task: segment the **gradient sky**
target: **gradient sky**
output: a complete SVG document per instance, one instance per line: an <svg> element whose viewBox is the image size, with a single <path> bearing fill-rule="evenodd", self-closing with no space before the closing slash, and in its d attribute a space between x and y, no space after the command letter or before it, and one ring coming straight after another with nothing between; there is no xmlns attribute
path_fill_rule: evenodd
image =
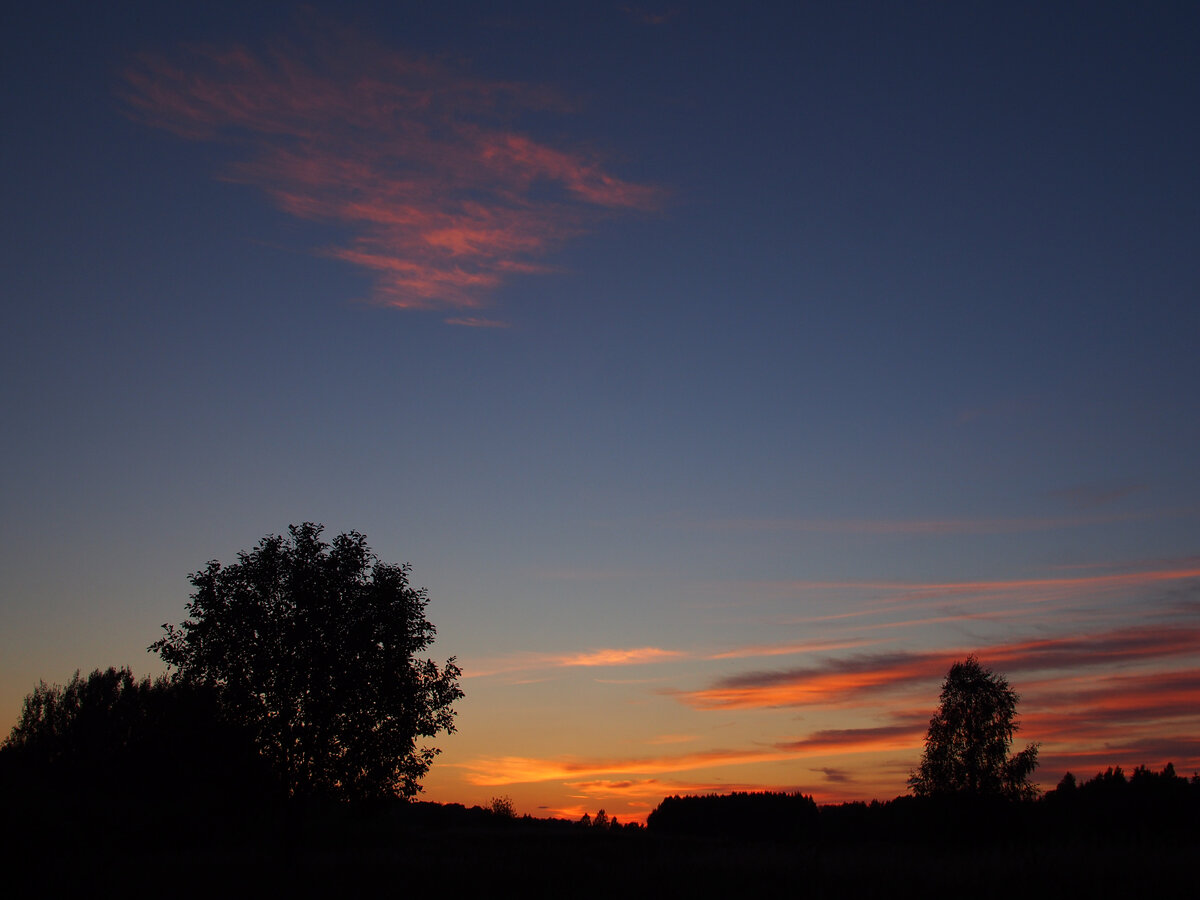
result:
<svg viewBox="0 0 1200 900"><path fill-rule="evenodd" d="M1117 764L1200 770L1200 124L1200 7L1192 3L749 4L371 3L172 6L149 3L27 5L7 18L0 61L4 435L0 450L0 728L8 730L32 686L111 664L161 672L145 648L184 613L190 573L305 519L363 532L383 560L412 562L414 583L429 589L439 659L456 654L465 672L458 728L425 782L428 799L476 803L504 793L533 815L643 817L667 793L760 788L803 790L823 802L903 794L948 666L974 651L1022 694L1020 741L1041 741L1041 786Z"/></svg>

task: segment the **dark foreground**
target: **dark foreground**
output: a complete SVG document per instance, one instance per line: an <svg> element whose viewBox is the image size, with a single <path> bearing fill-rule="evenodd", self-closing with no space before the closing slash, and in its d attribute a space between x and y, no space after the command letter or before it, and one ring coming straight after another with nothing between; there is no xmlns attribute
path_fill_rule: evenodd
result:
<svg viewBox="0 0 1200 900"><path fill-rule="evenodd" d="M4 897L65 896L76 893L166 897L249 895L280 897L349 895L455 897L480 893L525 897L588 895L696 897L743 895L848 898L1200 897L1200 776L1184 779L1169 765L1159 773L1140 767L1128 778L1117 768L1078 785L1071 777L1036 801L1018 802L992 797L897 798L891 801L820 806L803 794L756 793L664 798L645 827L616 826L600 815L589 823L514 817L502 803L490 809L403 801L346 802L290 799L255 775L188 778L139 758L121 770L115 763L74 767L26 765L8 753L10 764L0 766L0 848Z"/></svg>
<svg viewBox="0 0 1200 900"><path fill-rule="evenodd" d="M984 840L832 839L809 841L661 835L645 829L598 833L566 823L513 820L475 823L407 823L349 814L309 825L291 834L197 836L175 847L163 834L140 835L137 823L111 821L107 835L66 822L49 833L22 836L6 848L21 851L5 863L6 882L16 890L7 896L54 896L81 889L119 891L127 896L195 896L262 891L270 896L335 896L370 890L376 896L459 896L479 893L527 896L615 895L627 896L737 896L747 891L803 897L1195 897L1200 881L1195 835L1162 835L1130 841L1109 836L1030 841L1026 836ZM179 825L180 836L190 831L186 822Z"/></svg>

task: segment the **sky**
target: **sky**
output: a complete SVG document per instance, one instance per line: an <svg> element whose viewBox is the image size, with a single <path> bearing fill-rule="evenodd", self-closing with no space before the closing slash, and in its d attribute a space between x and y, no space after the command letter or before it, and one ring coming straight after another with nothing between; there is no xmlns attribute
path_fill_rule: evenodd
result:
<svg viewBox="0 0 1200 900"><path fill-rule="evenodd" d="M0 732L11 727L32 687L111 665L162 673L147 646L185 616L190 573L306 520L363 533L384 562L410 562L438 633L435 658L458 657L466 696L424 787L427 800L473 804L508 795L519 813L642 820L666 794L797 789L827 803L904 794L949 665L974 653L1021 694L1016 748L1039 742L1041 787L1117 765L1200 771L1200 166L1200 7L1190 3L678 3L450 3L30 4L8 15L0 57L3 442L0 446Z"/></svg>

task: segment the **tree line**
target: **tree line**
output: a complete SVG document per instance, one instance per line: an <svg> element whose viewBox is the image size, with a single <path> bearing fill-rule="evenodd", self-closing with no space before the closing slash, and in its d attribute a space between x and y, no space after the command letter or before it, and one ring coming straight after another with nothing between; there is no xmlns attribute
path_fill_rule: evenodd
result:
<svg viewBox="0 0 1200 900"><path fill-rule="evenodd" d="M1096 839L1133 840L1162 838L1193 841L1200 836L1200 774L1188 778L1177 774L1170 762L1158 772L1140 765L1127 775L1117 766L1080 782L1069 772L1056 787L1040 796L1015 802L1000 795L946 794L898 797L892 800L818 805L811 796L791 792L666 797L648 817L648 831L653 834L748 840L825 841L864 841L964 845L1035 842L1056 843Z"/></svg>

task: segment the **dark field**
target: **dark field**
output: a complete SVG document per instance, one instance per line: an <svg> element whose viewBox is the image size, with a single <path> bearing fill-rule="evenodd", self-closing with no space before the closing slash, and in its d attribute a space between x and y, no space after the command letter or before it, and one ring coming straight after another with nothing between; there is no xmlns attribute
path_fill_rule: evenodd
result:
<svg viewBox="0 0 1200 900"><path fill-rule="evenodd" d="M264 891L273 896L322 896L369 890L378 896L498 894L524 896L568 896L582 893L633 896L736 896L746 891L804 897L1192 897L1200 885L1196 835L1156 835L1151 839L1073 838L1067 834L1049 842L1018 836L972 845L969 841L863 840L750 840L658 835L644 829L596 834L567 823L516 820L479 826L435 825L415 827L364 819L325 823L289 840L269 834L231 844L214 835L207 845L166 849L161 842L113 841L122 826L89 846L86 833L68 825L40 838L6 866L9 882L20 889L14 896L47 896L69 890L118 890L130 896L169 894L189 896Z"/></svg>

